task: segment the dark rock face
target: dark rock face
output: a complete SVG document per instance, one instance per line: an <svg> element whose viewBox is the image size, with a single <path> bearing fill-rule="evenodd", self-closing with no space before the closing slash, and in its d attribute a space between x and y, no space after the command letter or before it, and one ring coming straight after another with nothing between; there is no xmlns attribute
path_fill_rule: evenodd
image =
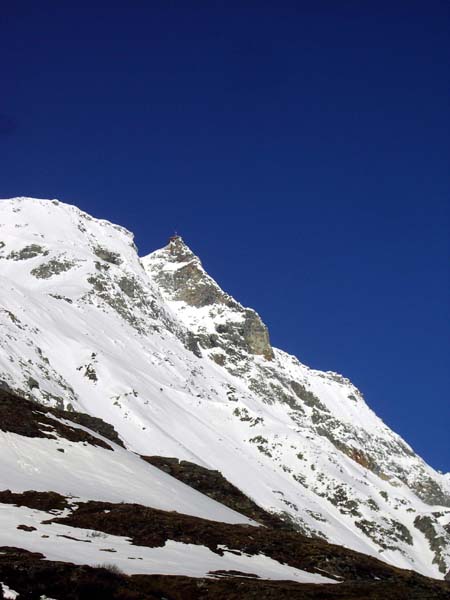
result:
<svg viewBox="0 0 450 600"><path fill-rule="evenodd" d="M7 258L14 260L27 260L35 257L40 255L44 256L48 255L49 251L39 245L35 244L31 244L26 246L19 251L14 251L9 254Z"/></svg>
<svg viewBox="0 0 450 600"><path fill-rule="evenodd" d="M88 428L109 440L123 447L125 447L117 432L111 424L107 423L101 419L87 414L74 411L69 411L59 410L58 413L65 418L73 422Z"/></svg>
<svg viewBox="0 0 450 600"><path fill-rule="evenodd" d="M65 497L55 492L48 492L26 491L22 493L13 493L9 490L0 491L0 503L7 504L13 504L17 506L26 506L26 507L47 512L53 510L62 510L68 507L68 504Z"/></svg>
<svg viewBox="0 0 450 600"><path fill-rule="evenodd" d="M192 306L201 307L213 304L221 300L221 296L216 287L209 282L204 280L204 273L199 268L195 261L191 261L179 269L172 275L172 282L173 288L176 294L176 299L183 301Z"/></svg>
<svg viewBox="0 0 450 600"><path fill-rule="evenodd" d="M83 414L44 406L36 402L24 399L5 389L0 389L0 430L7 431L28 437L38 437L52 439L56 439L55 432L61 437L73 442L84 442L111 450L111 448L107 443L83 430L74 428L48 416L49 414L61 419L65 419L87 427L113 441L122 444L113 427L100 419Z"/></svg>
<svg viewBox="0 0 450 600"><path fill-rule="evenodd" d="M270 345L268 329L263 323L255 311L250 309L246 309L244 314L243 337L251 353L258 355L263 355L267 360L271 360L273 357L273 351Z"/></svg>
<svg viewBox="0 0 450 600"><path fill-rule="evenodd" d="M174 458L155 456L143 456L142 458L153 465L200 492L234 510L258 522L271 527L289 530L291 526L275 515L270 514L262 509L224 478L220 472L208 469L188 461L180 461Z"/></svg>
<svg viewBox="0 0 450 600"><path fill-rule="evenodd" d="M52 259L46 263L44 263L35 268L31 270L31 274L35 277L39 279L48 279L55 275L62 273L71 269L76 265L75 261L61 257L57 259Z"/></svg>
<svg viewBox="0 0 450 600"><path fill-rule="evenodd" d="M270 343L268 330L256 312L251 309L245 309L229 295L225 293L203 269L200 261L184 243L179 236L173 238L164 250L166 264L179 264L178 268L166 270L164 268L153 271L153 275L160 286L169 295L172 300L181 301L196 308L222 306L233 310L235 314L228 322L217 326L217 335L213 341L210 335L197 335L198 342L203 348L220 347L227 353L232 355L242 350L251 354L264 356L268 360L272 360L273 352Z"/></svg>
<svg viewBox="0 0 450 600"><path fill-rule="evenodd" d="M446 573L446 562L443 555L447 546L447 540L443 537L438 535L431 519L427 514L422 516L417 516L414 521L414 526L424 534L428 541L429 545L435 556L433 563L437 565L441 573Z"/></svg>
<svg viewBox="0 0 450 600"><path fill-rule="evenodd" d="M430 477L424 476L414 485L414 490L420 499L426 503L432 505L438 505L450 507L450 496L434 481Z"/></svg>
<svg viewBox="0 0 450 600"><path fill-rule="evenodd" d="M98 246L94 249L94 253L102 260L111 264L118 265L122 263L122 260L118 253L109 250L103 247Z"/></svg>
<svg viewBox="0 0 450 600"><path fill-rule="evenodd" d="M44 595L69 600L84 600L94 597L98 600L160 600L164 598L174 600L357 600L448 600L450 590L448 583L427 578L410 571L406 571L392 567L374 558L292 532L271 528L224 524L132 504L114 504L103 502L84 502L69 516L54 518L50 521L112 534L129 536L136 546L162 547L168 539L205 546L221 556L224 545L235 553L257 554L262 553L278 561L306 571L323 573L337 580L338 584L301 584L290 581L274 581L262 580L237 571L218 571L213 578L194 578L177 576L143 575L126 576L116 568L79 566L68 563L45 560L42 554L11 547L0 547L0 580L20 593L20 597L34 599ZM0 496L0 501L33 508L52 510L65 508L65 499L57 494L42 492L26 492L22 495L4 491Z"/></svg>
<svg viewBox="0 0 450 600"><path fill-rule="evenodd" d="M297 532L289 531L267 527L256 527L249 525L231 525L172 512L168 512L135 504L98 502L83 502L68 516L52 518L51 522L64 524L73 527L94 529L108 534L131 537L133 545L151 547L162 547L169 540L190 544L207 546L212 552L223 555L223 546L231 550L251 555L262 553L279 562L312 572L326 572L331 578L357 580L387 580L405 573L405 572L371 557L317 539L309 538Z"/></svg>
<svg viewBox="0 0 450 600"><path fill-rule="evenodd" d="M162 596L170 598L224 598L252 598L256 599L275 598L278 589L278 598L355 599L397 599L408 600L443 599L448 597L448 584L427 578L410 571L406 571L392 567L374 558L320 540L308 538L298 533L265 527L256 528L248 525L229 525L136 505L91 502L80 505L70 516L53 518L53 522L100 531L114 535L127 535L136 546L161 547L169 539L189 544L204 545L217 554L223 554L223 545L234 552L253 555L261 553L285 564L311 572L319 572L337 580L338 584L313 585L245 579L238 573L221 573L219 580L164 577L164 582L182 579L186 584L191 583L188 594L175 586L174 595ZM150 576L132 576L128 581L151 581ZM259 584L253 588L241 587L251 581ZM207 582L205 589L199 582ZM234 595L239 589L240 595Z"/></svg>
<svg viewBox="0 0 450 600"><path fill-rule="evenodd" d="M174 270L167 271L163 270L159 271L156 278L165 290L170 291L174 300L185 301L189 306L201 307L211 305L217 302L223 302L223 293L215 283L202 269L200 261L184 243L180 237L175 237L170 242L166 248L168 259L171 263L179 263L183 265Z"/></svg>
<svg viewBox="0 0 450 600"><path fill-rule="evenodd" d="M213 578L192 578L179 576L147 575L126 576L109 568L81 566L42 559L44 555L10 547L0 547L0 580L19 592L22 598L38 599L42 596L67 600L87 600L92 598L100 600L308 600L448 600L448 584L437 582L416 576L404 576L403 580L345 582L335 585L298 584L290 581L271 581L240 577L237 573L224 573Z"/></svg>
<svg viewBox="0 0 450 600"><path fill-rule="evenodd" d="M184 337L184 341L186 348L192 352L196 356L201 359L202 354L199 342L199 338L191 332L187 332L186 336Z"/></svg>

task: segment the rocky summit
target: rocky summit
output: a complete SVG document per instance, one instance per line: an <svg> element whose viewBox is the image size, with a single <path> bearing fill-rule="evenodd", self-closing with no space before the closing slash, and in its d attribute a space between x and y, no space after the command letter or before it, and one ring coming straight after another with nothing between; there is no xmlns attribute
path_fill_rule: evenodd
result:
<svg viewBox="0 0 450 600"><path fill-rule="evenodd" d="M129 231L56 200L16 198L0 202L0 581L4 597L83 598L91 588L101 598L446 598L450 589L444 579L450 568L450 474L441 474L425 463L402 438L387 427L365 403L362 393L342 374L314 370L271 344L269 332L259 315L227 294L204 270L201 261L178 235L171 238L165 247L140 258ZM67 580L79 582L68 588Z"/></svg>

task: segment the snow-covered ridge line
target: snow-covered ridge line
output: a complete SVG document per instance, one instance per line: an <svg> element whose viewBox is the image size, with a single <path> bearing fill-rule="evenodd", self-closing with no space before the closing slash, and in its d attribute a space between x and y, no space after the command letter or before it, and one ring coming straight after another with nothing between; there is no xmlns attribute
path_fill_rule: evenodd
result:
<svg viewBox="0 0 450 600"><path fill-rule="evenodd" d="M0 199L0 203L12 202L16 207L25 204L40 204L45 208L49 203L60 208L64 211L71 213L85 220L94 220L104 227L110 227L128 237L132 240L134 239L134 234L124 227L113 223L106 219L98 218L92 216L75 205L69 204L56 199L41 199L30 197L13 197L15 198Z"/></svg>

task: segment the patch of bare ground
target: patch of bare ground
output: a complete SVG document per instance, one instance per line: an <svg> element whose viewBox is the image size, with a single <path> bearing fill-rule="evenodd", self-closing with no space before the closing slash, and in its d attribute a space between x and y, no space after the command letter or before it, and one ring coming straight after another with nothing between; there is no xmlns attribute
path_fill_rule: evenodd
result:
<svg viewBox="0 0 450 600"><path fill-rule="evenodd" d="M258 522L270 527L287 530L292 530L292 526L278 517L265 511L223 477L219 471L211 470L188 461L180 461L176 458L153 456L141 456L146 461L200 492L230 508Z"/></svg>
<svg viewBox="0 0 450 600"><path fill-rule="evenodd" d="M13 433L27 437L35 437L52 439L63 438L69 441L86 443L111 450L111 446L104 441L83 430L60 422L52 417L68 420L80 425L84 426L114 442L121 443L113 427L105 423L100 419L83 414L44 406L36 402L22 398L9 391L0 388L0 430Z"/></svg>
<svg viewBox="0 0 450 600"><path fill-rule="evenodd" d="M152 547L162 547L168 539L188 544L203 545L219 555L223 554L222 546L237 552L253 555L261 553L278 561L300 569L334 577L339 580L365 581L415 581L416 583L432 581L415 573L398 569L369 556L317 539L309 538L295 532L245 525L233 525L210 521L173 512L168 512L132 504L114 504L102 502L81 503L69 516L56 518L51 521L81 528L93 529L114 535L130 537L134 545Z"/></svg>
<svg viewBox="0 0 450 600"><path fill-rule="evenodd" d="M101 502L82 503L64 518L49 514L50 521L130 538L138 546L161 547L169 540L205 546L218 554L223 554L223 546L234 553L261 554L300 569L334 577L342 583L323 585L301 584L288 581L268 581L255 578L249 573L218 571L209 578L196 578L155 575L136 575L128 577L110 568L97 568L45 560L42 555L15 548L0 548L0 580L19 592L18 600L37 600L43 595L61 600L156 600L434 600L450 600L450 583L430 579L413 572L394 568L376 559L290 530L274 516L266 513L222 477L220 473L183 461L158 457L146 457L147 461L207 495L252 518L266 526L231 525L132 504L116 504ZM89 433L56 421L51 416L82 424L114 442L117 435L109 425L85 415L45 407L0 388L0 429L31 437L63 437L71 441L95 444L110 449L109 445ZM58 493L29 491L16 493L6 490L0 493L0 503L24 506L49 513L69 507L68 500ZM105 552L105 564L109 558Z"/></svg>
<svg viewBox="0 0 450 600"><path fill-rule="evenodd" d="M17 506L24 506L29 508L48 512L52 510L62 510L69 507L67 500L65 497L55 492L39 492L30 490L22 493L14 493L9 490L0 491L0 503L7 504L13 504Z"/></svg>
<svg viewBox="0 0 450 600"><path fill-rule="evenodd" d="M215 578L196 578L156 575L139 575L127 576L108 568L98 568L44 560L42 555L14 548L0 547L0 580L19 593L18 600L38 600L42 595L67 600L144 600L372 600L449 600L449 587L446 583L413 576L407 572L403 580L377 581L354 581L333 585L300 584L287 581L271 581L246 578L238 575Z"/></svg>

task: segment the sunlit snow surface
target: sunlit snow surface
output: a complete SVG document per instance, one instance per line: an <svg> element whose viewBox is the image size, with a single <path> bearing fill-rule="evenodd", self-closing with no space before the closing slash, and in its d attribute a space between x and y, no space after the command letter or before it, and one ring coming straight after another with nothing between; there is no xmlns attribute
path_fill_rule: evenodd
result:
<svg viewBox="0 0 450 600"><path fill-rule="evenodd" d="M54 201L17 199L0 203L0 378L16 389L52 405L60 399L77 410L96 415L114 426L130 450L145 455L173 456L221 471L227 479L267 510L287 513L305 530L325 535L329 540L378 557L397 566L414 569L437 578L441 576L425 536L414 525L415 516L437 514L438 535L447 535L443 527L450 521L450 511L447 507L425 505L408 486L423 475L450 493L450 479L428 466L368 408L360 394L349 381L335 374L313 371L278 349L272 362L260 356L246 356L245 372L237 377L213 361L208 350L199 359L184 344L188 330L212 332L218 323L240 320L239 312L193 307L170 300L156 284L152 273L164 258L160 251L140 261L129 232L106 221L97 220L71 206ZM221 508L203 505L193 495L170 493L162 486L160 495L140 484L138 478L156 477L150 466L116 448L112 451L71 446L62 454L55 452L50 461L61 487L51 489L80 496L116 501L122 498L169 510L178 502L188 514L213 514L219 520L243 518ZM45 465L46 440L29 440L19 444L13 435L1 434L0 489L31 489L30 480L37 490L57 485ZM372 457L379 467L380 477L339 450L325 435L318 433L312 408L298 400L301 410L293 411L289 405L278 400L276 388L271 403L250 385L254 379L278 386L280 380L297 382L318 397L334 420L339 421L338 442ZM354 523L365 520L373 522L377 531L395 521L405 526L412 536L412 544L397 539L394 549L385 550ZM65 471L72 459L89 470L90 477L68 476ZM341 494L357 504L357 514L330 499ZM166 263L165 268L175 271L180 265ZM450 569L449 548L443 552Z"/></svg>
<svg viewBox="0 0 450 600"><path fill-rule="evenodd" d="M253 524L251 520L216 502L147 463L134 454L108 441L113 450L109 450L89 444L84 444L61 439L57 441L43 438L30 438L0 431L0 481L1 489L8 489L15 492L22 492L28 490L44 491L51 490L67 496L83 500L96 500L116 503L121 502L135 503L160 509L227 523Z"/></svg>

